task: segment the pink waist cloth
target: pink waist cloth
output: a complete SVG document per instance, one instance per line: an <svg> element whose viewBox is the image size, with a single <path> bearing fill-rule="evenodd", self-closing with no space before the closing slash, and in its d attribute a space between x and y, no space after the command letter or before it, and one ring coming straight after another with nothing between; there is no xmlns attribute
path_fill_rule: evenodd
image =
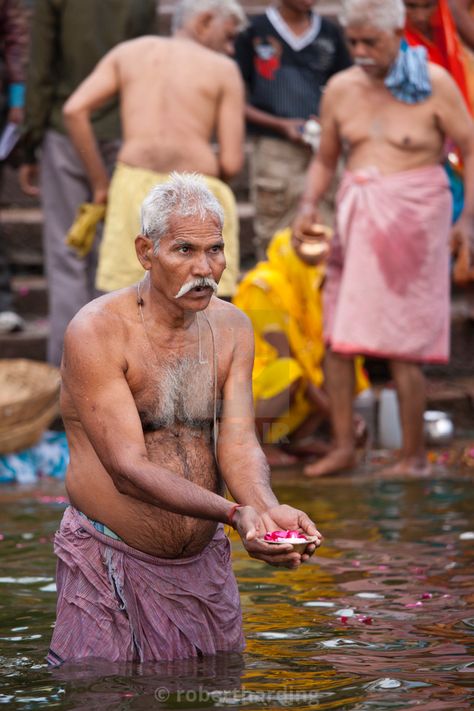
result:
<svg viewBox="0 0 474 711"><path fill-rule="evenodd" d="M65 511L60 528L55 537L55 552L58 557L57 574L57 619L47 660L50 664L57 665L67 660L99 658L115 661L158 661L214 654L219 651L241 652L244 647L239 593L231 565L230 545L222 526L218 526L212 541L199 555L190 558L170 559L157 558L134 549L121 541L117 541L98 532L93 525L70 506Z"/></svg>
<svg viewBox="0 0 474 711"><path fill-rule="evenodd" d="M445 171L439 166L430 166L394 174L382 175L375 169L345 173L338 193L337 230L329 256L324 296L325 322L325 339L335 352L348 355L363 354L420 362L446 362L449 355L449 237L452 208L451 197Z"/></svg>

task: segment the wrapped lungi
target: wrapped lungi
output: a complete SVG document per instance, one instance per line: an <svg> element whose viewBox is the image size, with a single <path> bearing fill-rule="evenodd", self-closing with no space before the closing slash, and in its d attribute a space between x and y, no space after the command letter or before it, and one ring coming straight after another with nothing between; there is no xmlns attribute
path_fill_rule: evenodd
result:
<svg viewBox="0 0 474 711"><path fill-rule="evenodd" d="M361 354L418 362L444 363L449 359L449 240L451 214L451 198L445 171L439 166L429 166L395 174L381 175L375 168L345 173L338 195L337 228L329 256L324 294L325 340L335 352L348 355Z"/></svg>
<svg viewBox="0 0 474 711"><path fill-rule="evenodd" d="M145 273L135 252L135 237L140 234L140 210L142 202L153 187L169 180L169 174L165 174L117 163L110 185L103 237L100 248L96 282L97 290L108 292L129 286L141 280ZM239 274L240 267L239 224L235 199L231 189L219 179L211 176L203 176L207 186L221 204L225 215L223 228L224 250L227 265L219 282L218 295L229 297L233 295Z"/></svg>
<svg viewBox="0 0 474 711"><path fill-rule="evenodd" d="M102 658L111 661L156 661L214 654L219 651L242 652L244 645L239 594L231 566L230 545L220 524L213 539L201 553L190 558L170 559L158 558L141 552L96 530L90 521L70 506L65 512L55 539L55 552L58 557L57 576L57 619L47 660L50 664L57 665L65 661L87 658Z"/></svg>

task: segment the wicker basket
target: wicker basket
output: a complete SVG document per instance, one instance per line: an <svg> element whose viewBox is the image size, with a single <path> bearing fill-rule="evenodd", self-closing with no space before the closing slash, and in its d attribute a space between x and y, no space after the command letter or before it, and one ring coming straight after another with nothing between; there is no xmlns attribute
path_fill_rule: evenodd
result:
<svg viewBox="0 0 474 711"><path fill-rule="evenodd" d="M39 440L43 432L59 412L59 395L60 377L58 369L45 363L23 359L0 359L0 454L15 452L33 445Z"/></svg>

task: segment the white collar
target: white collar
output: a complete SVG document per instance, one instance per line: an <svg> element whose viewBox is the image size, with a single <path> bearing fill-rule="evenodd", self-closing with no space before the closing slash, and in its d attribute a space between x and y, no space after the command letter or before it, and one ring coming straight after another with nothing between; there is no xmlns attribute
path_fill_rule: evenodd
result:
<svg viewBox="0 0 474 711"><path fill-rule="evenodd" d="M302 35L295 35L276 8L271 6L265 11L268 19L275 29L280 35L294 51L300 51L312 43L319 33L321 28L321 19L319 15L313 11L311 13L311 24L307 31Z"/></svg>

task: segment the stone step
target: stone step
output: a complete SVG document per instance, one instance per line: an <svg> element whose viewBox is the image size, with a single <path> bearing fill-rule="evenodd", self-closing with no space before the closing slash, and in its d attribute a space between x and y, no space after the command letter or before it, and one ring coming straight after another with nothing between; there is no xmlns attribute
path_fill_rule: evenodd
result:
<svg viewBox="0 0 474 711"><path fill-rule="evenodd" d="M26 275L18 275L13 277L12 282L12 286L14 294L14 310L24 318L45 318L48 311L48 302L47 281L44 276Z"/></svg>
<svg viewBox="0 0 474 711"><path fill-rule="evenodd" d="M35 271L42 270L43 265L42 230L42 210L38 207L8 207L0 210L0 220L2 235L13 272L24 271L28 272L30 267Z"/></svg>
<svg viewBox="0 0 474 711"><path fill-rule="evenodd" d="M19 207L23 207L27 208L38 207L39 203L37 198L26 196L20 188L17 177L17 171L7 164L2 166L2 178L0 188L0 206Z"/></svg>
<svg viewBox="0 0 474 711"><path fill-rule="evenodd" d="M26 358L43 361L46 360L46 347L49 330L49 326L46 319L35 319L33 320L27 320L25 330L21 332L8 334L0 334L0 358Z"/></svg>

